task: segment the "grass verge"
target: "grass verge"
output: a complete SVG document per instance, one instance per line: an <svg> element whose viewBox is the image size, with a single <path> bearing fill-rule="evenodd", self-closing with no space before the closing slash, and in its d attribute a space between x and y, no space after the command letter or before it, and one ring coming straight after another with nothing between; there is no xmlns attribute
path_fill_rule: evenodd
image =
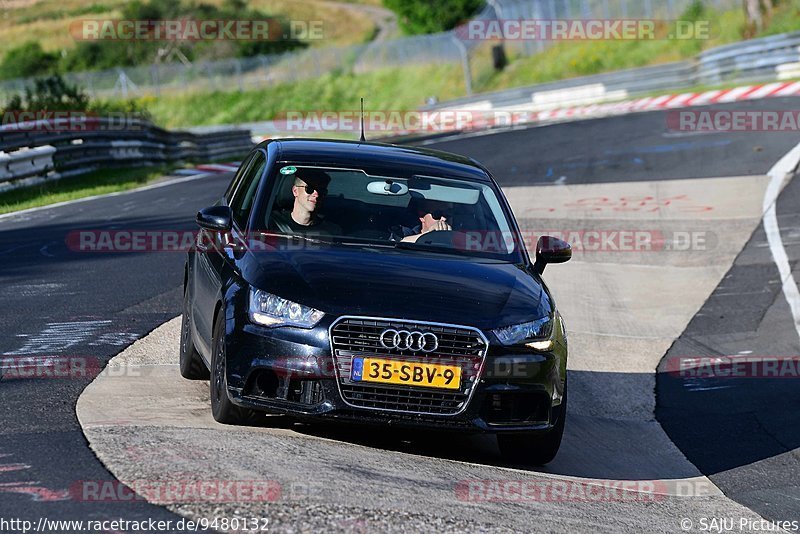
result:
<svg viewBox="0 0 800 534"><path fill-rule="evenodd" d="M150 110L156 122L170 128L203 125L265 121L273 119L288 111L330 111L357 110L359 96L364 96L366 110L398 111L416 109L423 105L428 97L436 96L441 102L466 95L464 77L460 65L433 64L399 67L359 74L335 72L316 79L278 85L254 91L200 93L141 98L142 105ZM691 58L703 50L741 40L745 27L743 9L721 12L705 6L701 11L685 13L682 19L708 21L711 28L710 39L667 39L662 33L670 31L667 25L656 32L663 38L651 40L561 42L533 56L522 56L509 44L509 65L501 72L495 72L490 63L492 42L483 43L474 53L471 61L473 89L477 92L498 90ZM759 36L800 29L800 0L792 0L778 5L769 24Z"/></svg>
<svg viewBox="0 0 800 534"><path fill-rule="evenodd" d="M174 166L154 166L156 167L135 168L103 169L83 175L59 179L32 186L12 190L0 193L0 214L98 195L128 190L153 182L178 167Z"/></svg>
<svg viewBox="0 0 800 534"><path fill-rule="evenodd" d="M656 29L656 39L645 40L565 41L557 43L541 52L531 56L520 57L512 51L510 65L501 72L494 71L487 60L479 61L474 66L476 91L494 91L516 86L544 83L570 78L689 59L708 49L741 40L745 22L742 10L721 12L711 9L706 9L700 14L687 15L680 18L691 20L703 19L710 23L709 39L667 39L672 26L663 24ZM800 25L800 19L795 15L795 22Z"/></svg>
<svg viewBox="0 0 800 534"><path fill-rule="evenodd" d="M422 105L428 96L436 95L442 100L456 98L464 94L464 79L459 65L425 65L419 66L387 69L361 74L329 74L318 78L290 84L284 84L253 91L237 92L224 92L165 95L159 98L144 98L140 100L150 113L157 124L170 128L203 125L238 123L270 120L288 111L358 111L360 97L365 97L365 109L371 110L398 111L415 109Z"/></svg>
<svg viewBox="0 0 800 534"><path fill-rule="evenodd" d="M41 44L45 51L62 53L73 49L76 43L69 30L71 25L85 19L120 19L122 7L128 0L14 0L10 2L0 1L0 31L4 38L0 39L0 57L4 56L8 50L27 41L35 41ZM308 40L309 46L344 45L366 42L374 33L375 25L368 15L322 0L250 0L247 7L262 10L271 15L282 15L291 20L324 20L325 40ZM374 0L349 0L348 3L376 4ZM202 0L207 4L220 5L224 0Z"/></svg>

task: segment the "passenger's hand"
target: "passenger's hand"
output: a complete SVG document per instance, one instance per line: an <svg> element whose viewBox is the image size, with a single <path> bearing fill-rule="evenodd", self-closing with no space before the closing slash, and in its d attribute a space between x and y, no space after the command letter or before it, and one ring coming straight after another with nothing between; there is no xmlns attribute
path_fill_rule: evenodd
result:
<svg viewBox="0 0 800 534"><path fill-rule="evenodd" d="M422 231L423 234L432 231L451 231L452 227L447 223L444 217L438 220L433 220L432 224Z"/></svg>

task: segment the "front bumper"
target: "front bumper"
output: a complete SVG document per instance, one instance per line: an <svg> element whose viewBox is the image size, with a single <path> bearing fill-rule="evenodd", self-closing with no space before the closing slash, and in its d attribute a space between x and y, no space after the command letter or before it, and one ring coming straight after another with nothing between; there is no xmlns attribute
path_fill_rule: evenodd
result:
<svg viewBox="0 0 800 534"><path fill-rule="evenodd" d="M271 412L288 414L305 420L332 421L370 425L408 427L483 433L516 432L548 432L557 421L565 381L567 353L566 339L561 335L556 336L552 350L545 352L514 349L502 346L489 338L482 369L473 386L474 390L462 410L452 415L370 409L354 406L343 398L340 380L332 353L328 328L336 321L327 317L313 329L287 327L265 328L250 323L230 325L228 332L227 363L228 394L233 403L242 407ZM401 390L424 391L428 389L397 386Z"/></svg>

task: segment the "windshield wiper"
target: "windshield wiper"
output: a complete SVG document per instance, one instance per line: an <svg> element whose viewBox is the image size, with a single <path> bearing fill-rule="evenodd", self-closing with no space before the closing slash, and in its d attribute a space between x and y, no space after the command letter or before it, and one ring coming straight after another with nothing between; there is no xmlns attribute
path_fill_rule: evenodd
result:
<svg viewBox="0 0 800 534"><path fill-rule="evenodd" d="M411 250L460 255L472 255L470 251L460 249L442 245L438 245L422 244L414 242L404 241L399 241L394 244L394 248L398 249Z"/></svg>
<svg viewBox="0 0 800 534"><path fill-rule="evenodd" d="M339 244L335 241L328 241L300 234L287 234L268 232L260 232L260 237L275 237L288 239L292 239L296 241L301 241L313 243L318 244Z"/></svg>
<svg viewBox="0 0 800 534"><path fill-rule="evenodd" d="M260 235L266 237L274 237L291 239L318 244L327 244L349 246L359 246L389 248L394 248L394 243L389 243L383 242L354 240L345 236L325 236L325 239L298 234L284 234L269 232L261 232Z"/></svg>

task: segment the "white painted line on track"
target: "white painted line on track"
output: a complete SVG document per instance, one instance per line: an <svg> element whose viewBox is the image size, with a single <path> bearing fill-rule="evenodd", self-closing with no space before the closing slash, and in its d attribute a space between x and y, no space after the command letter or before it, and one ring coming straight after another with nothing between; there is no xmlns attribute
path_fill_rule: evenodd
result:
<svg viewBox="0 0 800 534"><path fill-rule="evenodd" d="M46 210L72 204L80 203L102 198L118 196L145 191L158 188L195 180L219 175L219 172L206 173L172 179L128 190L102 194L65 201L55 203L11 212L4 214L0 214L0 220L20 215Z"/></svg>
<svg viewBox="0 0 800 534"><path fill-rule="evenodd" d="M776 203L784 182L788 174L794 171L800 161L800 143L779 160L767 173L771 180L766 191L763 203L763 224L773 259L779 270L784 295L790 307L795 328L800 338L800 292L793 277L787 254L782 241L776 213Z"/></svg>

